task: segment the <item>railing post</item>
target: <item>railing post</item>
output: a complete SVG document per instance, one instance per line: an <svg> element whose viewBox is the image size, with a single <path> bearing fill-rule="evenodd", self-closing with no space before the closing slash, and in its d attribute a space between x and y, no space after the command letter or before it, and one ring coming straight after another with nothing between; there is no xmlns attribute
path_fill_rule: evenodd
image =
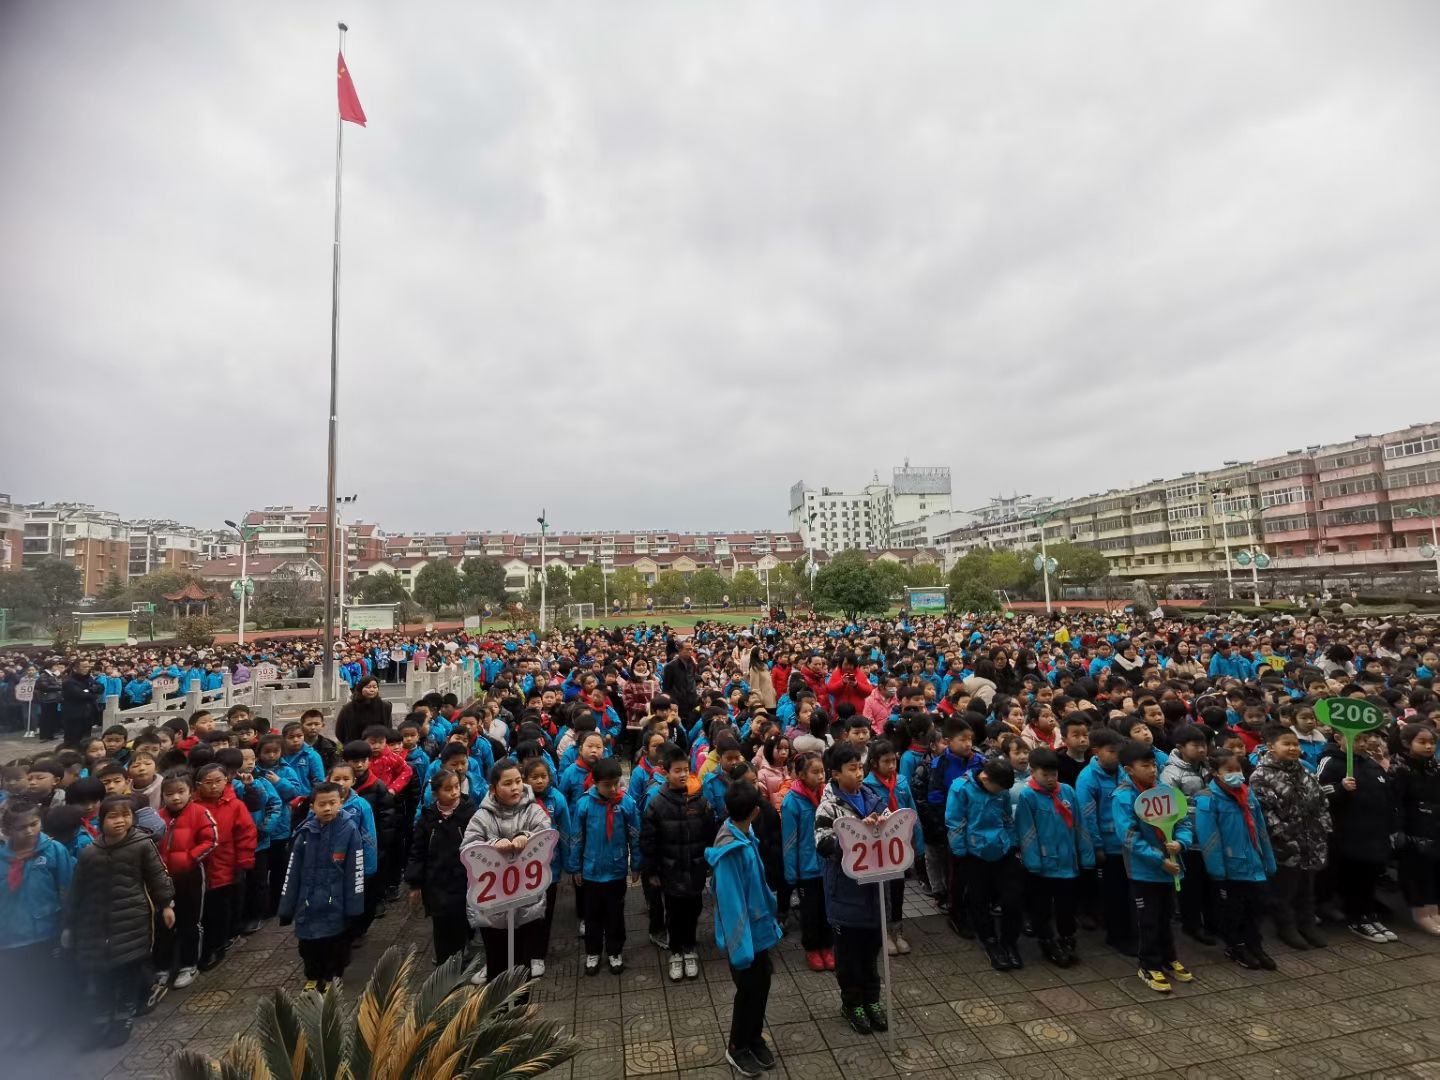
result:
<svg viewBox="0 0 1440 1080"><path fill-rule="evenodd" d="M118 695L105 695L101 720L102 729L120 721L120 699Z"/></svg>
<svg viewBox="0 0 1440 1080"><path fill-rule="evenodd" d="M222 672L222 679L223 703L227 710L235 703L232 699L233 685L232 673L227 669Z"/></svg>
<svg viewBox="0 0 1440 1080"><path fill-rule="evenodd" d="M186 692L187 710L191 713L201 710L201 701L202 691L198 686Z"/></svg>

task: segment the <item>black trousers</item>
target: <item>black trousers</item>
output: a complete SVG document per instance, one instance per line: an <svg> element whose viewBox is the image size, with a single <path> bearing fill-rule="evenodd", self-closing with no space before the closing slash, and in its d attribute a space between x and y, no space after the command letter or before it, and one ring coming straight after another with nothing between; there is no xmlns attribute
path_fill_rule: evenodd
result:
<svg viewBox="0 0 1440 1080"><path fill-rule="evenodd" d="M1139 967L1149 970L1167 971L1176 957L1172 924L1176 908L1176 892L1173 882L1131 881L1131 894L1134 905L1138 942Z"/></svg>
<svg viewBox="0 0 1440 1080"><path fill-rule="evenodd" d="M243 890L243 921L262 920L268 917L271 864L273 853L271 848L256 852L254 867L246 871Z"/></svg>
<svg viewBox="0 0 1440 1080"><path fill-rule="evenodd" d="M751 965L743 971L730 965L730 974L735 987L729 1045L733 1049L752 1046L761 1040L772 980L773 968L769 949L756 954Z"/></svg>
<svg viewBox="0 0 1440 1080"><path fill-rule="evenodd" d="M436 966L442 964L453 955L464 950L471 941L471 929L465 911L462 909L454 912L438 913L431 913L432 931Z"/></svg>
<svg viewBox="0 0 1440 1080"><path fill-rule="evenodd" d="M1341 856L1333 862L1336 870L1335 883L1347 921L1352 923L1370 921L1377 909L1374 892L1378 880L1385 867L1383 862L1374 862Z"/></svg>
<svg viewBox="0 0 1440 1080"><path fill-rule="evenodd" d="M354 920L348 931L353 941L365 935L374 921L376 911L384 890L384 886L381 876L378 872L366 877L364 883L363 913Z"/></svg>
<svg viewBox="0 0 1440 1080"><path fill-rule="evenodd" d="M201 923L206 895L203 864L196 870L171 877L174 885L175 923L173 929L165 927L157 912L155 936L152 957L158 976L172 976L181 967L196 967L199 961L201 938Z"/></svg>
<svg viewBox="0 0 1440 1080"><path fill-rule="evenodd" d="M610 956L620 956L626 937L624 910L627 882L622 878L614 881L600 882L586 881L584 889L585 913L585 951L587 955L599 955L603 952Z"/></svg>
<svg viewBox="0 0 1440 1080"><path fill-rule="evenodd" d="M107 1024L113 1020L133 1019L137 1011L143 983L148 982L146 960L138 960L127 964L92 972L91 981L94 1004L90 1019L93 1024Z"/></svg>
<svg viewBox="0 0 1440 1080"><path fill-rule="evenodd" d="M204 896L202 920L201 957L207 959L223 952L231 934L231 915L236 903L234 899L241 889L241 884L233 883L225 886L208 888Z"/></svg>
<svg viewBox="0 0 1440 1080"><path fill-rule="evenodd" d="M1301 926L1312 927L1315 921L1316 901L1316 870L1281 865L1270 883L1271 910L1278 930L1294 930Z"/></svg>
<svg viewBox="0 0 1440 1080"><path fill-rule="evenodd" d="M1184 851L1181 856L1184 873L1178 904L1182 926L1190 930L1201 929L1212 931L1219 925L1213 910L1210 879L1204 863L1203 855L1198 851Z"/></svg>
<svg viewBox="0 0 1440 1080"><path fill-rule="evenodd" d="M1076 931L1076 914L1077 878L1054 878L1031 874L1027 879L1025 888L1026 906L1032 930L1040 941L1048 941L1056 938L1074 938Z"/></svg>
<svg viewBox="0 0 1440 1080"><path fill-rule="evenodd" d="M886 908L886 919L889 927L897 927L902 923L905 891L905 878L900 878L887 883Z"/></svg>
<svg viewBox="0 0 1440 1080"><path fill-rule="evenodd" d="M329 981L342 976L350 961L351 945L349 932L344 931L332 937L309 939L298 939L298 949L304 965L305 980Z"/></svg>
<svg viewBox="0 0 1440 1080"><path fill-rule="evenodd" d="M228 938L225 944L239 936L245 916L247 882L252 871L236 868L235 879L228 894L230 909L227 919Z"/></svg>
<svg viewBox="0 0 1440 1080"><path fill-rule="evenodd" d="M284 878L288 868L291 840L287 838L283 840L272 840L269 850L268 871L268 901L263 918L272 918L278 914L278 908L283 889ZM289 813L289 807L283 807L281 813Z"/></svg>
<svg viewBox="0 0 1440 1080"><path fill-rule="evenodd" d="M1424 857L1408 850L1401 852L1398 858L1399 880L1408 905L1414 908L1436 905L1440 900L1440 860Z"/></svg>
<svg viewBox="0 0 1440 1080"><path fill-rule="evenodd" d="M948 864L948 874L946 883L948 914L956 922L966 925L971 924L970 913L966 898L967 870L970 858L950 853Z"/></svg>
<svg viewBox="0 0 1440 1080"><path fill-rule="evenodd" d="M487 979L494 980L508 969L509 959L508 931L504 925L498 928L483 927L478 930L485 948ZM537 919L515 926L514 947L514 965L527 969L531 960L544 958L539 949L541 920ZM617 947L611 955L618 954Z"/></svg>
<svg viewBox="0 0 1440 1080"><path fill-rule="evenodd" d="M879 1003L881 994L881 985L878 967L879 954L883 943L883 930L879 927L834 926L835 973L840 987L842 1007L846 1009Z"/></svg>
<svg viewBox="0 0 1440 1080"><path fill-rule="evenodd" d="M661 935L666 933L667 921L667 899L662 884L653 884L647 876L642 883L648 911L648 932L652 935Z"/></svg>
<svg viewBox="0 0 1440 1080"><path fill-rule="evenodd" d="M555 910L557 902L559 882L557 876L547 890L545 912L541 924L538 958L543 959L548 955Z"/></svg>
<svg viewBox="0 0 1440 1080"><path fill-rule="evenodd" d="M831 948L833 943L833 934L826 915L823 880L818 878L802 879L797 885L801 926L801 943L804 951L809 952Z"/></svg>
<svg viewBox="0 0 1440 1080"><path fill-rule="evenodd" d="M42 741L51 741L61 732L60 707L58 703L40 703L36 709L38 716L38 738Z"/></svg>
<svg viewBox="0 0 1440 1080"><path fill-rule="evenodd" d="M688 896L666 895L665 900L669 948L672 953L685 953L695 951L698 921L703 907L703 899L702 895Z"/></svg>
<svg viewBox="0 0 1440 1080"><path fill-rule="evenodd" d="M1098 895L1106 944L1126 954L1134 954L1137 931L1136 927L1135 908L1122 856L1117 854L1108 854L1096 870Z"/></svg>
<svg viewBox="0 0 1440 1080"><path fill-rule="evenodd" d="M990 942L997 941L996 922L991 910L997 903L1000 907L998 941L1007 947L1017 944L1023 921L1024 870L1017 854L1012 850L999 860L989 861L971 855L964 859L965 901L971 924L980 940Z"/></svg>
<svg viewBox="0 0 1440 1080"><path fill-rule="evenodd" d="M1263 948L1260 923L1265 907L1265 887L1263 882L1222 880L1212 882L1218 902L1219 928L1226 945L1232 947L1243 945L1255 950Z"/></svg>

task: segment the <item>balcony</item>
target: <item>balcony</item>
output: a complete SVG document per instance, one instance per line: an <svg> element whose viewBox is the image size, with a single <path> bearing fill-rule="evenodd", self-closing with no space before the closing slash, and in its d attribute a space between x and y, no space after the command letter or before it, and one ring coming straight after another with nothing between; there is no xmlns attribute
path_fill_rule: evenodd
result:
<svg viewBox="0 0 1440 1080"><path fill-rule="evenodd" d="M1327 540L1340 538L1363 537L1372 538L1384 536L1389 534L1389 522L1366 522L1341 525L1327 525L1322 527L1322 537Z"/></svg>
<svg viewBox="0 0 1440 1080"><path fill-rule="evenodd" d="M1324 553L1311 556L1273 556L1271 566L1273 570L1292 571L1348 567L1399 566L1410 564L1418 566L1433 566L1434 559L1423 559L1416 549L1388 549Z"/></svg>
<svg viewBox="0 0 1440 1080"><path fill-rule="evenodd" d="M1385 501L1384 492L1378 491L1370 491L1339 496L1323 497L1322 502L1324 511L1331 511L1349 508L1375 506Z"/></svg>
<svg viewBox="0 0 1440 1080"><path fill-rule="evenodd" d="M1318 527L1310 526L1305 528L1274 532L1267 529L1264 536L1265 544L1279 544L1319 540L1320 534Z"/></svg>
<svg viewBox="0 0 1440 1080"><path fill-rule="evenodd" d="M1377 459L1373 461L1336 469L1321 469L1317 476L1316 485L1332 481L1355 477L1372 475L1382 472L1382 463Z"/></svg>

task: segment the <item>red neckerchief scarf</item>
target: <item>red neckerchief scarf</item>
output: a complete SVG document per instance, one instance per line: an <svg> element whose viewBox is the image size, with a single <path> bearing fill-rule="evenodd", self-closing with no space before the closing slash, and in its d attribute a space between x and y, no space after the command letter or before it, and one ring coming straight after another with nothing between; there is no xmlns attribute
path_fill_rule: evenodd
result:
<svg viewBox="0 0 1440 1080"><path fill-rule="evenodd" d="M889 810L893 812L899 809L895 791L898 780L898 773L890 777L888 781L884 777L877 773L873 773L873 775L887 793L888 797Z"/></svg>
<svg viewBox="0 0 1440 1080"><path fill-rule="evenodd" d="M1257 831L1249 801L1249 784L1243 783L1234 789L1223 783L1217 783L1216 786L1237 803L1241 811L1248 830L1250 841L1258 852L1260 849Z"/></svg>
<svg viewBox="0 0 1440 1080"><path fill-rule="evenodd" d="M1027 786L1032 790L1050 799L1056 811L1063 820L1068 829L1073 829L1074 824L1072 811L1061 798L1058 783L1054 789L1046 790L1032 776L1027 782Z"/></svg>
<svg viewBox="0 0 1440 1080"><path fill-rule="evenodd" d="M590 765L577 756L574 763L581 768L586 774L586 778L583 785L582 791L587 791L593 787L594 780Z"/></svg>
<svg viewBox="0 0 1440 1080"><path fill-rule="evenodd" d="M10 893L18 893L22 887L26 862L35 857L39 849L38 844L28 852L23 854L12 852L12 859L7 874L7 885Z"/></svg>
<svg viewBox="0 0 1440 1080"><path fill-rule="evenodd" d="M812 792L804 782L797 782L791 789L801 793L803 797L812 802L812 805L818 810L819 803L821 799L822 792Z"/></svg>
<svg viewBox="0 0 1440 1080"><path fill-rule="evenodd" d="M606 808L606 836L608 842L613 836L614 812L624 799L624 793L618 792L612 799L599 798Z"/></svg>

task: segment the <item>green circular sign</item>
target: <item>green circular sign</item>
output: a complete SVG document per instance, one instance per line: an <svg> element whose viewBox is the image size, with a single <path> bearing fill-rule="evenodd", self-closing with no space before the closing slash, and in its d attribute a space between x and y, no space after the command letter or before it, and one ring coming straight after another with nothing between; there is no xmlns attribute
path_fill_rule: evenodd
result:
<svg viewBox="0 0 1440 1080"><path fill-rule="evenodd" d="M1317 702L1315 706L1316 717L1319 723L1351 737L1383 727L1385 723L1385 716L1381 709L1367 700L1345 697L1331 697Z"/></svg>

